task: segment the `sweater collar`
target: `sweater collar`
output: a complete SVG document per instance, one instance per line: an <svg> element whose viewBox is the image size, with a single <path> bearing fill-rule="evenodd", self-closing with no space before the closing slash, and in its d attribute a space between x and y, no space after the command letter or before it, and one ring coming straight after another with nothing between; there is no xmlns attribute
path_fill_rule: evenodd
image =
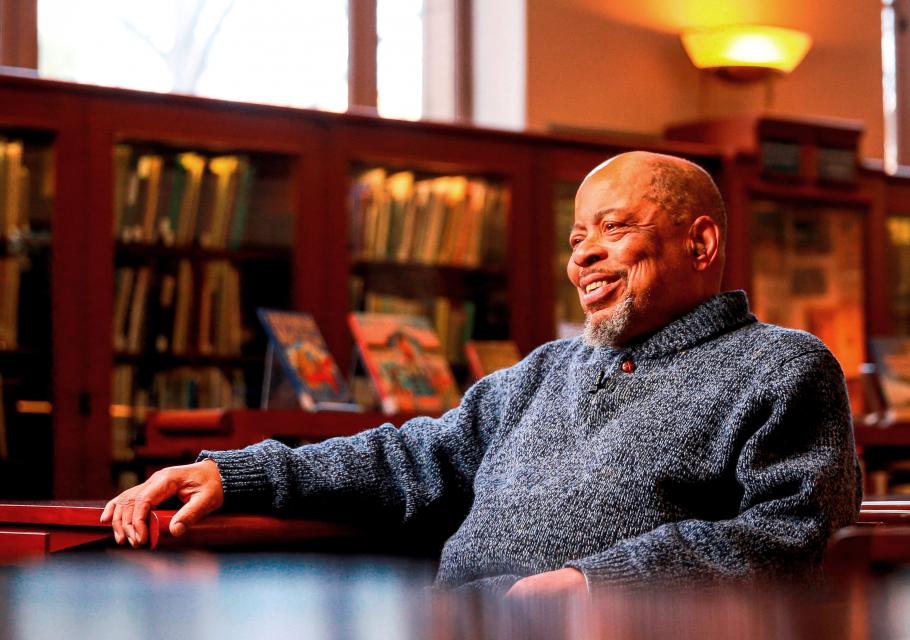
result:
<svg viewBox="0 0 910 640"><path fill-rule="evenodd" d="M613 354L622 353L647 357L657 357L674 353L690 348L717 336L750 323L757 322L755 316L751 313L746 293L741 290L718 293L682 316L672 321L656 332L639 342L618 350L610 349L595 349L595 351L605 351Z"/></svg>

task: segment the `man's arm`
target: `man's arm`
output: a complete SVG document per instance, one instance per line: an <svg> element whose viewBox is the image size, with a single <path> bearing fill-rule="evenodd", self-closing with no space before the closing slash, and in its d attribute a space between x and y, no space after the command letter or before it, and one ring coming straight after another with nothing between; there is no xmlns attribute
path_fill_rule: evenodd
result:
<svg viewBox="0 0 910 640"><path fill-rule="evenodd" d="M493 433L497 430L508 391L508 371L498 372L481 380L467 392L460 406L439 418L414 418L397 429L389 424L351 436L293 449L271 439L241 450L217 452L203 451L197 464L166 469L109 502L101 521L112 523L118 543L128 539L135 546L148 540L145 521L152 506L173 495L189 500L171 522L173 533L224 504L229 506L261 511L266 510L311 517L357 517L365 521L373 519L404 523L427 511L451 516L470 504L474 474ZM185 486L203 482L202 490L190 491ZM200 473L216 466L214 477L209 472L202 481ZM206 499L191 500L200 492ZM220 494L223 500L211 499Z"/></svg>
<svg viewBox="0 0 910 640"><path fill-rule="evenodd" d="M601 583L639 583L653 581L719 580L758 575L781 576L791 570L817 565L832 531L855 521L861 499L850 411L840 367L829 352L819 350L797 356L773 371L759 395L752 426L745 425L734 480L744 489L738 516L724 521L688 520L667 524L642 535L625 540L600 553L565 563L583 572L592 586Z"/></svg>

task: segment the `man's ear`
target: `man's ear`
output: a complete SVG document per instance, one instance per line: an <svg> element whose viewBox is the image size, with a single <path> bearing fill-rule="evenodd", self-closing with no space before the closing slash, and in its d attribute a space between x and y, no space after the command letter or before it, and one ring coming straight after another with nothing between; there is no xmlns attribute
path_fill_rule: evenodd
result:
<svg viewBox="0 0 910 640"><path fill-rule="evenodd" d="M694 270L703 271L709 268L717 259L720 246L720 229L714 220L708 216L703 215L695 219L690 226L687 240Z"/></svg>

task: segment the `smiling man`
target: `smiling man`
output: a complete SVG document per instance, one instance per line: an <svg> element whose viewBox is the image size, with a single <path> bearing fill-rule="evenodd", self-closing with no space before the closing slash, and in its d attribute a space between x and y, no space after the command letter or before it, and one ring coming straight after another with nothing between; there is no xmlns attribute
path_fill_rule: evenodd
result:
<svg viewBox="0 0 910 640"><path fill-rule="evenodd" d="M841 369L826 347L811 335L756 322L743 292L719 292L724 255L725 211L713 180L695 164L669 156L634 151L615 157L593 170L578 189L568 274L588 318L583 337L544 344L513 367L482 379L467 392L460 406L437 419L421 418L295 449L270 440L238 451L202 452L198 463L164 470L109 502L101 519L112 523L118 542L146 543L149 508L175 493L186 503L170 524L175 535L221 505L314 517L402 523L434 522L447 537L436 578L439 585L477 587L519 595L582 591L599 585L731 580L756 576L783 577L817 566L831 532L854 521L861 497L849 408Z"/></svg>

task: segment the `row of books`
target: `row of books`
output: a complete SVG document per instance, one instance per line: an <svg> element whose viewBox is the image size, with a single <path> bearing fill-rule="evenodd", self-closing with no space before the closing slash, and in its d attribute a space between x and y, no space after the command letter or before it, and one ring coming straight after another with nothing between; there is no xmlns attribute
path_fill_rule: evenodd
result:
<svg viewBox="0 0 910 640"><path fill-rule="evenodd" d="M456 405L460 399L459 391L437 335L426 318L412 315L373 313L350 313L348 320L357 350L359 368L364 371L372 386L371 398L365 398L359 393L352 394L329 351L312 317L305 313L260 309L259 315L270 341L269 358L276 357L284 376L268 377L264 387L269 399L287 397L286 389L289 385L300 406L309 410L330 409L356 409L358 403L368 407L377 406L388 414L405 413L438 414ZM466 346L474 375L478 378L496 369L482 369L494 362L497 369L514 364L519 358L517 349L511 342L471 343ZM359 386L355 374L353 382L356 391Z"/></svg>
<svg viewBox="0 0 910 640"><path fill-rule="evenodd" d="M27 225L29 171L23 162L24 146L23 141L7 140L0 137L0 234L7 237L17 233L23 224ZM18 343L18 310L20 279L19 260L15 257L0 258L0 349L15 349Z"/></svg>
<svg viewBox="0 0 910 640"><path fill-rule="evenodd" d="M134 447L147 412L151 409L167 409L244 408L246 404L246 385L243 371L236 368L226 370L216 367L180 367L155 373L147 387L139 384L137 367L130 365L119 365L114 368L112 383L112 456L115 461L128 461L134 458Z"/></svg>
<svg viewBox="0 0 910 640"><path fill-rule="evenodd" d="M243 155L228 155L209 157L193 151L178 153L138 153L132 145L121 144L114 147L115 182L114 187L114 236L121 241L184 247L197 245L206 248L235 248L243 244L249 213L255 170L249 158Z"/></svg>
<svg viewBox="0 0 910 640"><path fill-rule="evenodd" d="M458 266L472 268L502 264L505 254L506 222L510 205L510 193L507 187L482 178L454 175L419 178L411 171L390 172L382 167L365 170L355 177L350 193L352 255L364 260Z"/></svg>
<svg viewBox="0 0 910 640"><path fill-rule="evenodd" d="M240 278L238 270L226 260L215 260L194 264L185 259L178 262L174 272L157 272L149 265L136 267L124 266L116 270L113 328L113 346L116 351L133 354L154 352L181 355L192 354L239 355L245 338L242 321Z"/></svg>
<svg viewBox="0 0 910 640"><path fill-rule="evenodd" d="M49 160L49 150L25 144L22 140L16 140L0 137L0 236L7 241L6 255L0 258L0 349L16 349L19 342L18 320L22 271L26 264L20 242L31 238L30 224L31 204L31 193L34 188L53 190L52 184L33 184L51 176L43 176L41 169Z"/></svg>
<svg viewBox="0 0 910 640"><path fill-rule="evenodd" d="M884 466L886 467L869 470L864 467L863 471L864 495L871 496L884 496L888 495L899 496L910 496L910 460L894 460Z"/></svg>
<svg viewBox="0 0 910 640"><path fill-rule="evenodd" d="M473 302L467 301L458 304L445 297L440 297L417 300L395 296L367 292L364 297L364 310L369 313L377 313L422 316L430 320L441 344L441 350L447 360L453 364L462 364L465 360L465 344L471 339L474 330L475 306Z"/></svg>
<svg viewBox="0 0 910 640"><path fill-rule="evenodd" d="M19 314L20 292L23 257L14 255L10 256L0 257L0 349L9 350L19 348Z"/></svg>
<svg viewBox="0 0 910 640"><path fill-rule="evenodd" d="M30 151L22 140L13 140L0 137L0 236L7 237L15 236L26 231L29 226L29 202L30 182L32 178L25 154Z"/></svg>

